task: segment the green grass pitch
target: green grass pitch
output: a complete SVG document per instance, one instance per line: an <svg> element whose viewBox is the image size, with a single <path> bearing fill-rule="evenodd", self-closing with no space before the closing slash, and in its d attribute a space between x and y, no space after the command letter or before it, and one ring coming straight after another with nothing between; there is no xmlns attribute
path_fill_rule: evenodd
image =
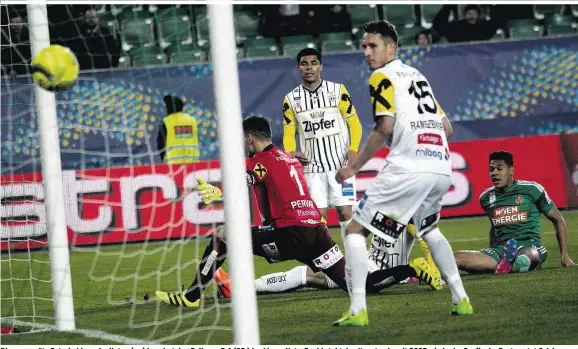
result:
<svg viewBox="0 0 578 349"><path fill-rule="evenodd" d="M261 340L263 344L530 344L578 344L578 268L560 268L559 253L552 225L544 219L542 223L543 241L548 250L548 258L543 268L536 272L503 276L487 275L466 275L463 279L476 313L468 317L452 317L450 291L446 288L438 293L418 284L398 285L368 298L370 326L366 328L334 328L330 325L349 307L349 299L343 291L302 290L294 293L258 296ZM71 256L72 277L77 328L97 330L128 337L174 344L230 344L232 340L230 302L216 300L213 286L206 291L203 310L194 312L170 307L153 299L155 289L177 290L181 284L189 285L197 263L190 257L201 255L206 243L192 240L185 243L172 241L145 245L107 246L98 248L73 249ZM44 251L23 254L1 255L1 317L35 314L36 318L20 318L24 321L49 323L53 314L49 278L48 254ZM487 245L489 224L485 217L442 220L440 224L442 231L450 241L454 250L483 248ZM3 344L104 344L109 342L103 339L88 338L76 333L34 332L0 337ZM578 211L567 211L562 213L568 222L570 254L574 261L578 261ZM298 264L291 262L269 265L263 260L255 258L256 275L288 269ZM421 250L416 246L411 257L421 256ZM336 228L331 232L337 241L340 234ZM152 299L143 305L144 294L150 295ZM132 304L125 302L127 297L139 301Z"/></svg>

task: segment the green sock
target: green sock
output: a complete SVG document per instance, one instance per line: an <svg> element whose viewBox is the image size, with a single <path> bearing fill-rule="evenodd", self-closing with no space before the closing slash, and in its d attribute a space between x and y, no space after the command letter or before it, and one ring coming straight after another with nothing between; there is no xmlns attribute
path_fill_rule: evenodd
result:
<svg viewBox="0 0 578 349"><path fill-rule="evenodd" d="M523 273L524 272L528 272L530 268L530 261L527 255L523 254L519 256L518 256L515 261L513 267L514 271Z"/></svg>

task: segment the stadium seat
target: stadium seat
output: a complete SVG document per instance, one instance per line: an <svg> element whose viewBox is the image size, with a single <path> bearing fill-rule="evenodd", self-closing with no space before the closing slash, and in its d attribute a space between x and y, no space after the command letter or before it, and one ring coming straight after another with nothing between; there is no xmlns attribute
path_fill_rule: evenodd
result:
<svg viewBox="0 0 578 349"><path fill-rule="evenodd" d="M428 29L432 27L434 18L440 10L443 5L420 5L421 7L421 23L422 27Z"/></svg>
<svg viewBox="0 0 578 349"><path fill-rule="evenodd" d="M335 32L333 33L324 33L320 34L320 41L340 41L344 42L348 40L352 41L351 40L351 34L348 32Z"/></svg>
<svg viewBox="0 0 578 349"><path fill-rule="evenodd" d="M256 48L260 48L269 49L277 48L275 40L271 38L248 38L244 43L244 48L247 49L252 48L252 49Z"/></svg>
<svg viewBox="0 0 578 349"><path fill-rule="evenodd" d="M309 44L314 44L315 40L314 39L311 35L301 35L299 36L291 36L281 37L280 42L282 46L288 44L299 44L303 45L303 47L307 46Z"/></svg>
<svg viewBox="0 0 578 349"><path fill-rule="evenodd" d="M170 63L173 64L183 64L200 63L206 61L206 53L195 45L174 45L167 48L167 54L169 55Z"/></svg>
<svg viewBox="0 0 578 349"><path fill-rule="evenodd" d="M558 14L562 14L564 11L564 5L534 5L534 17L537 19L544 19L545 15Z"/></svg>
<svg viewBox="0 0 578 349"><path fill-rule="evenodd" d="M269 47L257 46L255 47L250 47L245 49L245 56L248 58L272 57L275 57L281 55L279 54L279 50L276 46L272 47Z"/></svg>
<svg viewBox="0 0 578 349"><path fill-rule="evenodd" d="M125 8L128 9L132 10L133 5L128 5L124 4L120 5L112 4L109 6L111 7L111 11L113 15L117 16L124 11L125 11Z"/></svg>
<svg viewBox="0 0 578 349"><path fill-rule="evenodd" d="M292 43L287 43L282 45L283 53L284 56L294 57L295 56L303 49L306 47L310 47L315 48L315 44L311 42L307 43L297 42L290 42Z"/></svg>
<svg viewBox="0 0 578 349"><path fill-rule="evenodd" d="M321 49L323 53L339 52L354 51L356 48L353 44L352 40L350 39L347 41L323 41L321 44Z"/></svg>
<svg viewBox="0 0 578 349"><path fill-rule="evenodd" d="M252 37L256 36L259 24L259 18L257 18L252 15L245 13L240 12L235 15L235 27L237 36L242 40L248 37Z"/></svg>
<svg viewBox="0 0 578 349"><path fill-rule="evenodd" d="M324 33L320 35L321 49L324 52L330 52L351 51L356 49L350 34L349 32L338 32L334 33Z"/></svg>
<svg viewBox="0 0 578 349"><path fill-rule="evenodd" d="M130 68L131 66L131 61L129 56L124 55L119 58L118 67L119 68Z"/></svg>
<svg viewBox="0 0 578 349"><path fill-rule="evenodd" d="M121 23L121 36L123 43L123 47L126 51L132 47L150 46L155 43L155 38L153 28L154 27L152 18L148 18L143 20L138 19L136 20L123 20Z"/></svg>
<svg viewBox="0 0 578 349"><path fill-rule="evenodd" d="M392 23L397 27L402 26L412 26L416 23L415 9L413 5L383 5L385 18Z"/></svg>
<svg viewBox="0 0 578 349"><path fill-rule="evenodd" d="M138 6L129 6L123 7L121 11L116 15L121 21L128 20L143 20L152 17L152 14L147 10L143 9L142 5Z"/></svg>
<svg viewBox="0 0 578 349"><path fill-rule="evenodd" d="M156 46L152 46L148 47L139 47L133 49L129 52L132 58L132 67L139 67L151 65L158 65L166 63L166 58L160 47Z"/></svg>
<svg viewBox="0 0 578 349"><path fill-rule="evenodd" d="M155 15L157 22L158 35L161 46L166 47L172 43L191 44L193 41L193 33L191 29L192 26L188 8L184 7L176 7L157 12Z"/></svg>
<svg viewBox="0 0 578 349"><path fill-rule="evenodd" d="M571 5L571 12L573 16L578 18L578 5Z"/></svg>
<svg viewBox="0 0 578 349"><path fill-rule="evenodd" d="M398 39L400 43L400 45L405 46L411 46L416 45L416 43L415 39L418 34L425 29L419 26L408 28L406 28L402 26L397 28L398 34Z"/></svg>
<svg viewBox="0 0 578 349"><path fill-rule="evenodd" d="M516 39L527 38L537 38L542 36L542 29L535 20L529 19L520 19L518 20L512 20L508 21L508 25L510 34L510 38Z"/></svg>
<svg viewBox="0 0 578 349"><path fill-rule="evenodd" d="M503 30L502 29L498 29L494 35L494 36L491 37L489 41L493 42L497 41L501 41L505 40L505 34Z"/></svg>
<svg viewBox="0 0 578 349"><path fill-rule="evenodd" d="M577 28L567 27L563 27L559 26L561 27L553 27L547 28L547 34L550 35L560 35L577 34L578 32Z"/></svg>
<svg viewBox="0 0 578 349"><path fill-rule="evenodd" d="M366 23L372 21L376 21L377 17L376 5L349 5L348 12L350 15L352 23L352 27L357 28L363 28Z"/></svg>
<svg viewBox="0 0 578 349"><path fill-rule="evenodd" d="M549 35L556 35L576 33L578 26L578 21L571 15L565 15L556 14L552 15L548 15L545 20L546 25L546 29Z"/></svg>

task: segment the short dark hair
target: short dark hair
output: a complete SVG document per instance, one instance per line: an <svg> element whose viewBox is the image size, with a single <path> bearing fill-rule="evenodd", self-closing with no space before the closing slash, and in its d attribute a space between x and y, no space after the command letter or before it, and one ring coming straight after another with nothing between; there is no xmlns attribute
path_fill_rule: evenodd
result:
<svg viewBox="0 0 578 349"><path fill-rule="evenodd" d="M514 164L513 155L510 153L506 151L496 151L491 153L489 157L489 161L496 160L502 160L509 166L513 166Z"/></svg>
<svg viewBox="0 0 578 349"><path fill-rule="evenodd" d="M388 37L392 39L398 45L398 34L395 28L395 26L386 20L380 20L376 21L370 22L365 25L365 33L376 34L380 34L384 37Z"/></svg>
<svg viewBox="0 0 578 349"><path fill-rule="evenodd" d="M272 135L270 123L264 117L258 116L249 116L243 120L243 130L245 134L250 134L260 139L265 140L270 140Z"/></svg>
<svg viewBox="0 0 578 349"><path fill-rule="evenodd" d="M177 112L182 112L184 108L184 104L183 100L178 97L169 95L165 95L163 99L165 106L167 110L167 114L171 114Z"/></svg>
<svg viewBox="0 0 578 349"><path fill-rule="evenodd" d="M297 55L296 59L297 61L297 65L301 64L300 63L300 59L305 56L316 56L320 63L322 63L322 56L321 52L314 48L310 48L309 47L302 49Z"/></svg>
<svg viewBox="0 0 578 349"><path fill-rule="evenodd" d="M477 12L479 16L481 12L480 7L481 6L477 5L469 4L471 5L466 5L464 9L464 14L468 12L469 10L473 10L477 11Z"/></svg>

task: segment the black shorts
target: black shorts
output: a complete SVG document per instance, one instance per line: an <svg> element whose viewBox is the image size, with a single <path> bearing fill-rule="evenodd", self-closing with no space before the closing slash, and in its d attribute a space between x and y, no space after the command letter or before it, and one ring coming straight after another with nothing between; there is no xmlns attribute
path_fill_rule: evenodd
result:
<svg viewBox="0 0 578 349"><path fill-rule="evenodd" d="M294 226L279 228L268 226L252 226L253 254L264 258L270 263L274 263L291 260L296 260L307 265L315 272L329 268L341 260L343 256L337 245L331 237L325 225L315 227Z"/></svg>

